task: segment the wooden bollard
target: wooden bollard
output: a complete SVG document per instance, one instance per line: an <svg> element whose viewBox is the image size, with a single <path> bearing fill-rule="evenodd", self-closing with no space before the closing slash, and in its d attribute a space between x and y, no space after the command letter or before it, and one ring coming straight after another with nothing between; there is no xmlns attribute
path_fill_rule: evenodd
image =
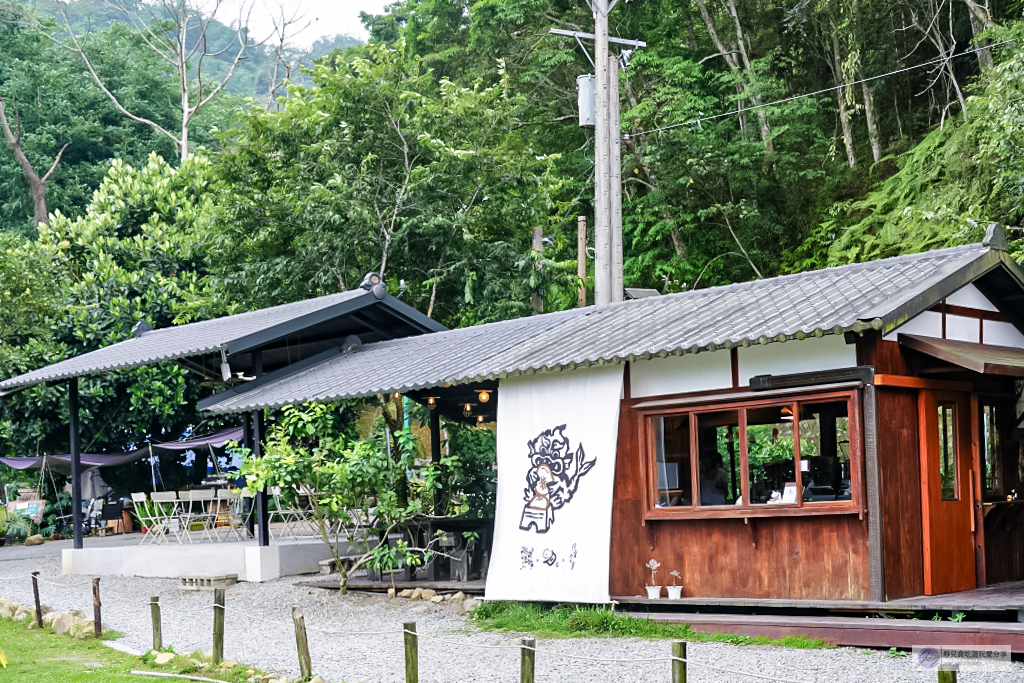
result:
<svg viewBox="0 0 1024 683"><path fill-rule="evenodd" d="M162 634L161 611L160 605L158 597L151 597L151 610L152 628L153 650L159 651L162 650Z"/></svg>
<svg viewBox="0 0 1024 683"><path fill-rule="evenodd" d="M292 610L292 616L294 624L296 641L298 653L301 680L309 680L312 676L311 660L305 624L304 623L304 616L301 610L297 605L293 605Z"/></svg>
<svg viewBox="0 0 1024 683"><path fill-rule="evenodd" d="M686 683L687 677L686 657L687 645L686 641L676 641L672 643L672 683Z"/></svg>
<svg viewBox="0 0 1024 683"><path fill-rule="evenodd" d="M958 673L958 667L955 665L952 666L946 665L950 667L945 669L940 668L938 671L938 683L957 683Z"/></svg>
<svg viewBox="0 0 1024 683"><path fill-rule="evenodd" d="M100 590L100 578L93 578L92 584L93 594L94 622L94 634L97 639L101 638L102 632L101 607Z"/></svg>
<svg viewBox="0 0 1024 683"><path fill-rule="evenodd" d="M405 673L406 683L418 683L418 640L415 622L404 623L405 665Z"/></svg>
<svg viewBox="0 0 1024 683"><path fill-rule="evenodd" d="M215 665L219 665L223 659L224 624L225 618L225 589L221 588L214 588L214 608L212 662Z"/></svg>
<svg viewBox="0 0 1024 683"><path fill-rule="evenodd" d="M43 627L42 616L40 599L39 595L38 580L37 578L39 574L38 570L31 572L32 580L35 611L37 625L41 630Z"/></svg>
<svg viewBox="0 0 1024 683"><path fill-rule="evenodd" d="M520 683L534 683L536 646L536 640L533 638L523 638L521 642L521 666Z"/></svg>

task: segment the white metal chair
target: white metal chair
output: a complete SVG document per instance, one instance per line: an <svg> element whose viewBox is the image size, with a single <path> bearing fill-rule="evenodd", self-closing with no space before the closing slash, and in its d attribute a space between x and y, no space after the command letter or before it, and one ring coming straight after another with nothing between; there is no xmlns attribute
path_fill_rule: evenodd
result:
<svg viewBox="0 0 1024 683"><path fill-rule="evenodd" d="M167 534L173 534L177 543L182 543L182 523L177 492L173 491L166 491L162 492L153 492L150 497L153 507L153 518L159 526L163 528L162 540L167 540ZM161 542L160 537L153 542Z"/></svg>
<svg viewBox="0 0 1024 683"><path fill-rule="evenodd" d="M206 538L213 541L211 530L215 526L217 513L209 511L214 500L214 492L211 488L198 490L180 491L179 496L182 502L182 514L184 529L184 534L189 543L193 543L192 530L193 525L198 524L201 532L200 539Z"/></svg>
<svg viewBox="0 0 1024 683"><path fill-rule="evenodd" d="M161 521L156 517L145 493L141 492L131 494L135 513L139 520L140 524L145 530L139 545L159 542L159 536L162 536L166 531Z"/></svg>
<svg viewBox="0 0 1024 683"><path fill-rule="evenodd" d="M216 499L218 504L217 517L215 521L216 528L222 521L229 531L228 536L233 534L237 540L243 540L242 531L244 527L244 512L242 512L241 503L242 499L238 490L221 488L216 491ZM222 502L226 504L224 510L219 509Z"/></svg>

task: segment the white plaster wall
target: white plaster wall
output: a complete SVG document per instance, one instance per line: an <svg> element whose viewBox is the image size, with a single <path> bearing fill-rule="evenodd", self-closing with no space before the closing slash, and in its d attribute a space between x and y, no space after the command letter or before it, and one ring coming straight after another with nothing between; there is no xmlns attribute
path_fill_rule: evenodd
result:
<svg viewBox="0 0 1024 683"><path fill-rule="evenodd" d="M972 284L969 284L946 298L946 302L951 305L960 306L989 311L998 311L998 308Z"/></svg>
<svg viewBox="0 0 1024 683"><path fill-rule="evenodd" d="M630 365L630 386L631 396L635 398L671 394L731 388L732 384L731 362L730 353L727 349L711 352L634 361Z"/></svg>
<svg viewBox="0 0 1024 683"><path fill-rule="evenodd" d="M898 341L898 334L911 334L938 338L942 338L942 317L941 313L930 311L925 311L888 333L883 338L888 341Z"/></svg>
<svg viewBox="0 0 1024 683"><path fill-rule="evenodd" d="M843 335L828 335L820 338L814 337L803 340L793 340L781 343L778 342L738 349L739 371L739 381L742 386L748 385L751 377L764 374L779 375L847 368L856 366L856 344L846 344Z"/></svg>
<svg viewBox="0 0 1024 683"><path fill-rule="evenodd" d="M984 323L984 344L991 345L1020 348L1024 348L1024 334L1013 325L1011 323L986 320Z"/></svg>
<svg viewBox="0 0 1024 683"><path fill-rule="evenodd" d="M951 340L962 341L977 343L980 341L980 321L975 318L971 318L955 315L947 315L946 328L946 338Z"/></svg>

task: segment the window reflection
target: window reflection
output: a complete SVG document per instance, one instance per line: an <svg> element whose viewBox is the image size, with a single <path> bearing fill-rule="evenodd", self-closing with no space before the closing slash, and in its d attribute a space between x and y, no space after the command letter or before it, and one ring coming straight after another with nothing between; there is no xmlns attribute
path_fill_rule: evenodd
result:
<svg viewBox="0 0 1024 683"><path fill-rule="evenodd" d="M958 486L956 428L956 403L941 403L938 407L939 448L941 493L941 501L954 501L959 499Z"/></svg>
<svg viewBox="0 0 1024 683"><path fill-rule="evenodd" d="M984 469L983 475L986 493L998 495L1001 491L1001 454L999 432L999 425L997 418L1002 411L997 412L996 405L982 405L982 446L983 450L982 461Z"/></svg>
<svg viewBox="0 0 1024 683"><path fill-rule="evenodd" d="M657 507L692 506L692 479L690 461L690 432L688 414L652 418L651 422L656 453L657 485L658 490Z"/></svg>
<svg viewBox="0 0 1024 683"><path fill-rule="evenodd" d="M793 434L794 406L788 405L747 409L747 442L749 469L749 485L752 504L797 504Z"/></svg>
<svg viewBox="0 0 1024 683"><path fill-rule="evenodd" d="M850 500L849 418L847 401L832 402L800 405L800 453L804 502L824 501Z"/></svg>
<svg viewBox="0 0 1024 683"><path fill-rule="evenodd" d="M699 505L705 506L734 504L739 496L739 471L740 461L738 443L739 423L737 411L712 412L698 415L698 461Z"/></svg>

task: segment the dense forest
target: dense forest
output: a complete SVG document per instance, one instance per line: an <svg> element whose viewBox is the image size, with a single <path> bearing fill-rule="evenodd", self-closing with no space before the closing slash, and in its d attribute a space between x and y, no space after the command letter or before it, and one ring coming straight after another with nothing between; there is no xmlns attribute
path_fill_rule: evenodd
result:
<svg viewBox="0 0 1024 683"><path fill-rule="evenodd" d="M260 42L229 17L208 21L185 0L144 4L0 0L0 93L7 145L0 146L0 373L7 376L124 339L140 318L160 327L352 288L372 269L382 273L392 293L451 327L529 314L531 295L540 293L546 311L575 303L576 215L589 216L593 173L592 132L577 125L576 77L593 70L581 45L548 29L592 30L590 11L580 0L399 0L380 15L363 15L370 41L335 38L302 52L283 39ZM978 240L988 222L1018 223L1024 189L1024 25L1017 0L636 0L618 4L609 16L612 35L646 41L646 48L621 54L623 216L627 285L675 292ZM92 424L85 450L115 450L198 422L193 401L208 390L176 366L137 369L83 382L84 421ZM60 387L38 387L0 403L1 450L24 455L66 449ZM531 231L539 226L548 240L540 255L530 250ZM1019 257L1024 239L1012 228L1013 249Z"/></svg>

